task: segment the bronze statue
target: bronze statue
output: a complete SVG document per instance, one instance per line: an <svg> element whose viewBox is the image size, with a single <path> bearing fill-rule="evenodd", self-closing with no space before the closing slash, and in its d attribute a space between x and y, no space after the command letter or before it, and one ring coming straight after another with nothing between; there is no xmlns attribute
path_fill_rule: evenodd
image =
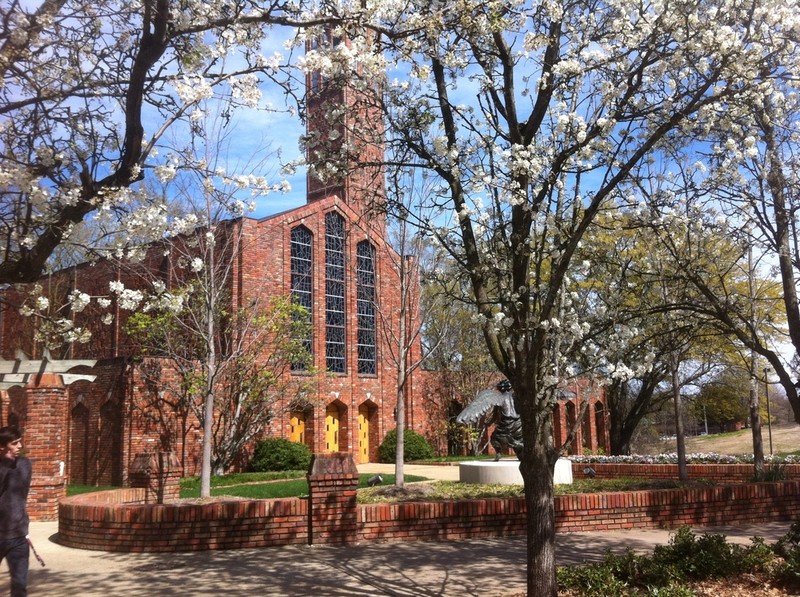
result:
<svg viewBox="0 0 800 597"><path fill-rule="evenodd" d="M508 446L513 449L518 458L521 457L523 446L522 425L514 404L514 399L511 385L508 380L503 380L494 387L479 392L476 397L456 418L457 422L463 424L473 424L477 422L485 415L497 407L499 414L495 429L489 441L496 452L495 461L501 459L501 450Z"/></svg>

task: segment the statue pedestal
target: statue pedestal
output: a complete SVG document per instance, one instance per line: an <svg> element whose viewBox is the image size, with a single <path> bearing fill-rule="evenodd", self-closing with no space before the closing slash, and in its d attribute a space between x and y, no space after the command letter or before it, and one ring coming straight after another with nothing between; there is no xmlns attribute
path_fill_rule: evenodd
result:
<svg viewBox="0 0 800 597"><path fill-rule="evenodd" d="M469 461L459 463L459 481L466 483L490 484L523 485L523 480L519 468L519 461L515 459L502 459L498 461L483 460L479 461ZM555 465L554 474L554 484L572 484L572 470L571 461L561 457Z"/></svg>

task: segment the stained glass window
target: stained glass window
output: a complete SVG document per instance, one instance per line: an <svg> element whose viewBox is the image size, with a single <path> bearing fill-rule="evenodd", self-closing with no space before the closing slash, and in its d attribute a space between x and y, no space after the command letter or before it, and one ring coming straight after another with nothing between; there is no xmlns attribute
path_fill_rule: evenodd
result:
<svg viewBox="0 0 800 597"><path fill-rule="evenodd" d="M313 238L312 234L307 228L297 227L291 230L290 243L291 277L291 292L294 303L305 308L306 312L304 316L311 320L313 308L312 262L312 244ZM313 354L312 329L309 325L306 337L301 339L302 343L308 354ZM307 363L304 361L291 364L293 370L303 370L307 369Z"/></svg>
<svg viewBox="0 0 800 597"><path fill-rule="evenodd" d="M376 374L376 329L375 286L375 251L373 246L366 241L357 244L357 265L356 269L357 279L357 338L358 370L359 374Z"/></svg>
<svg viewBox="0 0 800 597"><path fill-rule="evenodd" d="M328 212L325 217L325 274L326 295L325 299L326 319L326 367L330 372L342 373L346 372L345 344L346 338L345 315L345 227L343 217L335 212Z"/></svg>

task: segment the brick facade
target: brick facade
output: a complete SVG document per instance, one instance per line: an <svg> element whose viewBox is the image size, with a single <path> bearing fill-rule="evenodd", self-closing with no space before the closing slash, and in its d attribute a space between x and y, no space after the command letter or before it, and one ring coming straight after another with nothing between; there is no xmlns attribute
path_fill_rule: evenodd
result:
<svg viewBox="0 0 800 597"><path fill-rule="evenodd" d="M305 412L306 428L305 442L313 452L324 452L326 418L336 418L338 426L338 451L355 455L364 450L366 459L376 461L379 444L386 433L395 427L397 369L382 333L377 334L376 373L358 374L355 265L357 243L369 241L376 250L376 292L382 314L399 314L399 284L388 253L392 250L374 229L360 221L361 215L337 197L329 197L285 213L262 219L242 219L238 224L242 229L242 247L231 283L235 304L244 305L257 296L289 296L291 269L289 246L291 230L300 225L312 232L314 265L313 350L315 367L325 370L325 267L323 262L326 213L337 212L346 221L345 340L346 372L318 375ZM80 314L79 322L91 326L94 340L87 345L74 345L71 350L74 357L99 359L95 383L78 382L64 391L65 411L68 415L69 442L61 459L67 461L67 473L71 481L88 484L119 484L127 482L127 470L136 454L169 451L178 453L187 475L198 473L200 441L197 421L178 421L181 415L166 407L158 394L167 384L147 384L146 368L158 367L163 382L172 374L162 359L131 360L131 344L124 332L127 313L120 310L112 325L100 325L98 314ZM61 274L68 282L50 276L52 285L60 284L98 294L108 294L108 282L122 277L110 263L79 266ZM36 357L36 347L24 340L33 336L21 332L27 322L8 309L2 319L2 354L10 359L18 347ZM413 379L405 396L406 426L429 436L428 419L421 401L415 398ZM28 422L23 391L10 391L0 402L0 411L4 421L15 420L25 429ZM268 434L289 439L291 414L287 404L279 404ZM358 427L369 427L359 438ZM156 259L151 255L145 263L155 264ZM398 321L388 321L389 325L397 328Z"/></svg>

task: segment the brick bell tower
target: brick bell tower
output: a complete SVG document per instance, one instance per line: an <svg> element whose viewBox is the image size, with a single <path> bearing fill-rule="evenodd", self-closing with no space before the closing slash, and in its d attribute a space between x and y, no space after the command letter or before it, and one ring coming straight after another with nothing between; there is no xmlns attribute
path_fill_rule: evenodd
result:
<svg viewBox="0 0 800 597"><path fill-rule="evenodd" d="M335 196L349 205L368 223L384 231L383 207L386 195L384 157L384 126L378 89L359 91L342 77L330 78L317 71L306 74L306 157L308 164L314 165L307 174L307 203ZM323 47L335 48L342 44L349 45L349 40L335 34L333 27L327 26L306 44L307 51L313 51ZM361 77L363 73L359 67L355 77Z"/></svg>

